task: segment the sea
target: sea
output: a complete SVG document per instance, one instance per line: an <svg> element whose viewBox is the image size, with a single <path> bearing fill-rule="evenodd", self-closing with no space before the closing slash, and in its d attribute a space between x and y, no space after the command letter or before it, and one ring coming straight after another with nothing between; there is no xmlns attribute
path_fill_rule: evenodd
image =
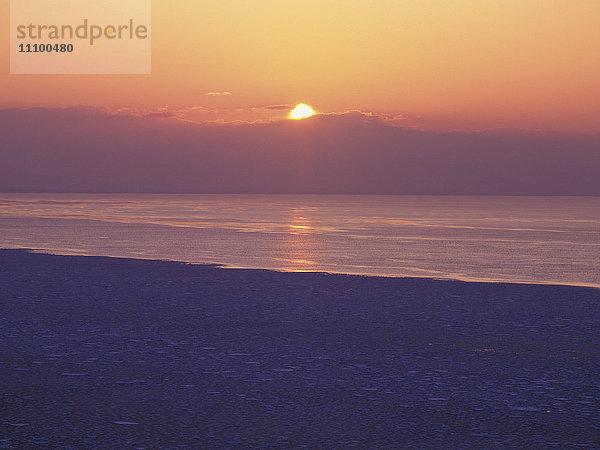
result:
<svg viewBox="0 0 600 450"><path fill-rule="evenodd" d="M25 248L57 254L105 256L220 264L227 267L408 277L422 277L472 281L575 285L600 287L600 197L409 196L343 195L191 195L136 194L10 194L0 194L0 248Z"/></svg>

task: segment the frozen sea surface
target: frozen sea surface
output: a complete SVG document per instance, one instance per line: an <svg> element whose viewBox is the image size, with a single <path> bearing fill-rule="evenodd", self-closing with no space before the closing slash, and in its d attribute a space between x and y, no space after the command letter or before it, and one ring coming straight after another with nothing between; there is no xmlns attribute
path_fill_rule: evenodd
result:
<svg viewBox="0 0 600 450"><path fill-rule="evenodd" d="M118 448L347 447L584 447L600 447L600 290L591 288L369 277L309 273L280 273L261 270L230 269L173 262L33 254L15 250L1 250L0 261L0 448Z"/></svg>

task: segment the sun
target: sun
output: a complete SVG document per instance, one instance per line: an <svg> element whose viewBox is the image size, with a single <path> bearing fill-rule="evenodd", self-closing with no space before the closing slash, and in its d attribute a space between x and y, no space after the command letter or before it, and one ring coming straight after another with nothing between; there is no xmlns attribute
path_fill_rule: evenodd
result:
<svg viewBox="0 0 600 450"><path fill-rule="evenodd" d="M305 104L298 104L290 113L290 118L293 119L301 119L309 117L314 115L315 113L311 107Z"/></svg>

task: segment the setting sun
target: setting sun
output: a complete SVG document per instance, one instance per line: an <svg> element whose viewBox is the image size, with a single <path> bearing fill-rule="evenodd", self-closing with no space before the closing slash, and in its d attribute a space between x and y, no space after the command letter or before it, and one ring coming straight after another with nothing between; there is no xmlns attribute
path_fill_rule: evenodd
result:
<svg viewBox="0 0 600 450"><path fill-rule="evenodd" d="M291 111L290 116L291 119L301 119L309 117L315 114L315 113L311 107L305 104L299 104Z"/></svg>

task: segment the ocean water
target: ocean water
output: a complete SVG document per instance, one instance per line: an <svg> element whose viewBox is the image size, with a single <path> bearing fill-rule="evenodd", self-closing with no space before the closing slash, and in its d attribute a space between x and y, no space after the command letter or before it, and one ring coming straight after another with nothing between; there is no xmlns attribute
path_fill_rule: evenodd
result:
<svg viewBox="0 0 600 450"><path fill-rule="evenodd" d="M470 281L494 281L580 285L600 287L600 197L515 197L251 195L0 194L0 248L31 248L55 253L173 260L197 263L217 263L232 267L259 268L292 271L320 271L372 275L448 278Z"/></svg>

